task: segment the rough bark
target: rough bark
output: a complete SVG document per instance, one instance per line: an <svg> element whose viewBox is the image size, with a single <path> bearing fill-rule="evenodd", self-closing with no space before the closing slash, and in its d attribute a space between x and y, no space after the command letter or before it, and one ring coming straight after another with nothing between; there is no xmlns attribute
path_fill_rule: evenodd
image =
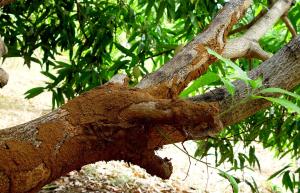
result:
<svg viewBox="0 0 300 193"><path fill-rule="evenodd" d="M223 56L227 58L238 58L243 57L252 58L256 58L260 59L264 61L271 57L273 54L268 53L261 48L258 42L259 39L277 22L280 18L282 16L288 11L292 4L293 0L278 0L270 9L268 12L260 16L255 22L251 23L251 27L247 31L247 32L240 37L229 41L226 45L222 53Z"/></svg>
<svg viewBox="0 0 300 193"><path fill-rule="evenodd" d="M211 129L219 129L223 126L217 118L218 110L213 104L204 103L196 104L186 101L171 99L158 99L141 89L132 89L116 84L110 83L86 93L70 101L59 109L41 118L19 126L0 131L0 192L36 192L44 185L61 176L73 170L78 170L84 165L101 160L124 160L142 166L151 174L164 178L168 178L172 171L171 163L166 159L161 159L155 155L154 150L166 144L182 141L188 137L184 132L190 132L202 134L207 132ZM165 134L168 138L163 137Z"/></svg>
<svg viewBox="0 0 300 193"><path fill-rule="evenodd" d="M288 90L291 90L295 87L300 84L300 35L292 40L289 44L282 49L271 58L263 63L258 67L249 72L249 78L255 79L259 77L263 78L263 88L276 87ZM236 93L233 99L228 92L224 88L220 88L213 90L208 93L190 98L190 100L195 101L203 101L218 102L220 106L221 119L224 126L228 126L238 122L252 115L256 112L269 106L270 106L270 102L262 99L257 100L253 100L249 97L249 93L254 91L242 81L234 82Z"/></svg>
<svg viewBox="0 0 300 193"><path fill-rule="evenodd" d="M168 159L163 159L155 155L154 151L164 145L191 139L200 139L213 135L223 127L220 118L226 126L239 119L238 112L244 117L252 113L243 113L254 106L252 112L259 110L264 106L265 101L258 100L247 103L239 109L232 105L226 92L220 90L219 101L214 100L209 94L198 97L198 101L180 100L176 98L178 94L190 81L204 73L210 64L217 59L208 54L205 47L209 47L220 53L224 53L224 48L229 50L237 48L226 48L226 37L228 32L242 15L251 2L250 0L234 0L225 6L205 32L199 35L169 62L158 71L148 76L135 88L128 88L126 78L122 75L116 76L107 84L92 90L72 100L54 112L22 125L6 129L0 131L0 192L36 192L44 185L61 176L86 164L102 160L124 160L144 167L150 173L167 179L172 173L172 165ZM281 87L291 90L299 81L299 37L285 48L251 73L253 77L263 75L265 85ZM245 98L247 88L241 83L236 83L239 90L238 94L235 98L237 104ZM279 0L284 9L288 9L291 1ZM280 76L292 77L288 81ZM273 16L272 22L278 18ZM204 98L205 102L198 102Z"/></svg>
<svg viewBox="0 0 300 193"><path fill-rule="evenodd" d="M193 41L186 45L183 49L161 68L157 71L145 77L137 86L137 88L146 88L154 95L163 98L177 97L180 92L186 87L188 83L203 74L207 69L209 65L213 63L216 60L208 54L206 47L212 48L218 52L222 52L225 46L228 32L230 31L232 27L243 15L245 11L250 5L252 1L250 0L233 0L228 3L214 19L206 31L195 37Z"/></svg>

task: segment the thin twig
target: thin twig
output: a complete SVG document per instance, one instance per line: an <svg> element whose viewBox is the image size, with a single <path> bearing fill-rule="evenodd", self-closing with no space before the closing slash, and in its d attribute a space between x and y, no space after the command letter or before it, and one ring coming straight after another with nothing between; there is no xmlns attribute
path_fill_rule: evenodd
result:
<svg viewBox="0 0 300 193"><path fill-rule="evenodd" d="M285 13L281 18L282 20L285 24L289 31L291 32L292 36L292 37L296 37L297 36L297 32L293 25L288 17L287 13Z"/></svg>
<svg viewBox="0 0 300 193"><path fill-rule="evenodd" d="M191 159L189 155L188 158L189 164L188 169L186 175L184 179L185 181L187 179L190 169L191 163ZM184 150L187 154L189 154L185 146L184 147L184 143L185 141L181 143L182 146Z"/></svg>
<svg viewBox="0 0 300 193"><path fill-rule="evenodd" d="M165 50L161 52L157 53L145 58L145 60L150 59L151 57L151 59L158 56L165 54L174 50L176 49L174 48L170 48L172 49Z"/></svg>
<svg viewBox="0 0 300 193"><path fill-rule="evenodd" d="M230 31L228 35L230 35L244 31L248 29L253 26L256 22L257 21L263 16L265 15L263 14L267 13L267 10L266 9L263 9L252 21L247 24L237 28L231 31Z"/></svg>

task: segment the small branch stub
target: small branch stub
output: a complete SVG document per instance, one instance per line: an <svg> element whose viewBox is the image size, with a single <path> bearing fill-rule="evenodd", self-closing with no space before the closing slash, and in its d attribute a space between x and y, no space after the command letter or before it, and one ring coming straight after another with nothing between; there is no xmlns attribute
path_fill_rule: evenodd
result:
<svg viewBox="0 0 300 193"><path fill-rule="evenodd" d="M4 87L8 82L9 76L7 72L1 68L0 69L0 88Z"/></svg>

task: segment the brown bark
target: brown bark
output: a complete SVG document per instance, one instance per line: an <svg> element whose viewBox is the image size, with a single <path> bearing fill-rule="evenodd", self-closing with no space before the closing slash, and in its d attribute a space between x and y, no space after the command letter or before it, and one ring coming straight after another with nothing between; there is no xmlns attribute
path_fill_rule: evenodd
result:
<svg viewBox="0 0 300 193"><path fill-rule="evenodd" d="M254 69L249 72L249 78L255 79L259 77L263 78L263 88L276 87L288 90L291 90L300 84L300 35L292 40L289 44L282 49L271 58L263 63L258 67ZM208 93L190 98L190 100L197 102L198 101L203 101L218 102L220 106L221 119L224 126L228 126L238 122L252 115L258 111L267 107L271 105L271 103L267 101L262 99L256 100L252 100L249 97L249 93L253 92L249 86L246 86L244 82L240 81L234 82L236 93L233 99L228 92L223 88L219 88L212 91Z"/></svg>
<svg viewBox="0 0 300 193"><path fill-rule="evenodd" d="M208 54L206 47L210 47L218 52L222 52L225 46L228 32L230 31L232 27L243 15L245 11L250 5L252 1L250 0L233 0L226 4L225 6L215 18L206 31L195 37L193 41L186 45L183 49L161 68L157 71L145 77L137 86L139 88L147 88L154 95L163 98L177 97L180 92L186 87L188 83L203 74L207 69L215 60L215 59Z"/></svg>
<svg viewBox="0 0 300 193"><path fill-rule="evenodd" d="M293 0L278 0L272 6L268 12L263 15L253 24L251 26L247 31L247 32L240 37L229 41L226 45L222 53L223 56L227 58L239 58L243 57L252 58L256 58L260 59L264 61L270 58L273 54L268 53L261 48L258 42L261 37L279 20L281 16L282 16L288 11L292 4Z"/></svg>
<svg viewBox="0 0 300 193"><path fill-rule="evenodd" d="M15 1L16 0L0 0L0 7L7 5Z"/></svg>
<svg viewBox="0 0 300 193"><path fill-rule="evenodd" d="M244 115L248 105L253 105L253 103L248 103L239 111L228 104L228 98L226 94L221 95L221 102L208 102L211 98L203 102L184 101L176 98L179 92L192 80L202 74L215 59L208 54L205 47L209 47L220 53L236 48L226 48L226 34L242 15L251 2L250 0L233 0L224 7L207 30L198 36L191 42L167 64L159 70L143 79L137 88L128 88L126 84L126 77L120 75L116 76L107 84L92 90L72 100L54 112L22 125L6 129L0 131L0 192L36 192L44 185L61 176L86 164L102 160L124 160L144 167L149 173L165 178L170 177L172 170L172 165L168 159L163 159L155 155L154 151L164 145L191 139L200 139L213 135L223 127L220 119L227 125L239 119L238 114ZM265 85L279 86L289 89L293 87L291 82L299 83L299 63L299 38L297 38L285 49L262 64L261 70L254 70L254 75L263 74L265 79ZM291 1L279 0L284 9L289 9ZM236 103L246 98L245 94L236 95ZM271 64L282 64L281 68L269 69ZM266 22L274 22L278 18L273 16L271 20L262 20ZM282 75L292 77L288 80L278 77ZM245 89L241 86L240 92L244 93ZM260 29L259 35L263 34L264 29ZM263 106L256 106L255 112ZM261 22L257 22L259 26L264 27ZM222 112L220 117L219 106ZM273 75L278 80L272 79ZM224 113L226 109L231 111ZM284 87L285 83L290 86Z"/></svg>
<svg viewBox="0 0 300 193"><path fill-rule="evenodd" d="M285 24L289 31L291 32L292 36L292 37L296 37L297 36L297 32L293 25L288 17L288 14L286 13L282 16L281 20L282 18L282 20Z"/></svg>
<svg viewBox="0 0 300 193"><path fill-rule="evenodd" d="M186 101L171 99L157 99L144 90L127 88L118 84L111 83L88 92L70 101L59 109L41 118L19 126L0 131L0 192L35 192L44 185L61 176L73 170L79 169L84 165L101 160L124 160L142 166L151 174L164 178L168 178L173 170L169 160L155 156L154 150L166 144L182 141L189 137L184 134L190 131L201 134L214 129L220 129L222 124L216 117L218 110L213 104L204 103L196 104ZM162 136L167 134L168 140Z"/></svg>

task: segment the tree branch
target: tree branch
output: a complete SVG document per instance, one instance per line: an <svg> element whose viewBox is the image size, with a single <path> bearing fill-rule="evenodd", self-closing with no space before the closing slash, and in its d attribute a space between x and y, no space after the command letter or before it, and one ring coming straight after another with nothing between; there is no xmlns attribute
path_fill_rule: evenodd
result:
<svg viewBox="0 0 300 193"><path fill-rule="evenodd" d="M220 119L227 125L232 124L269 104L262 100L248 101L234 106L232 100L224 90L219 89L221 102L201 102L201 98L195 102L176 98L179 92L192 80L205 72L210 64L217 59L207 54L206 45L221 54L226 44L227 33L242 15L251 2L250 0L232 0L221 11L206 31L199 35L168 63L156 72L144 78L136 88L128 88L126 84L126 77L119 75L115 77L108 83L102 86L91 90L70 101L59 109L35 120L12 128L0 130L0 192L35 192L45 184L73 170L82 168L81 166L101 160L123 160L142 166L151 174L166 178L170 177L172 170L170 160L161 158L155 155L155 150L163 145L191 139L200 139L213 135L223 127ZM263 76L265 86L274 86L289 89L299 83L299 54L299 38L297 38L277 54L250 73L251 77ZM234 102L243 101L246 97L249 89L241 82L235 82L238 91ZM280 1L278 5L282 5L286 10L290 2ZM248 30L254 29L267 18L263 18ZM261 57L265 57L266 53L260 52ZM275 23L274 16L271 22Z"/></svg>
<svg viewBox="0 0 300 193"><path fill-rule="evenodd" d="M208 67L214 60L207 52L206 47L209 47L221 53L226 43L227 33L236 22L242 17L244 12L250 5L252 1L250 0L233 0L228 3L225 6L212 22L206 31L197 36L194 40L187 45L172 59L157 71L145 77L137 86L137 88L148 89L151 94L163 98L168 98L177 97L180 92L186 87L188 83L198 77L206 71Z"/></svg>
<svg viewBox="0 0 300 193"><path fill-rule="evenodd" d="M247 31L244 36L251 40L253 40L258 41L267 31L273 27L275 23L279 20L284 13L288 11L292 4L293 0L278 0L264 16L258 20L254 26L253 26L248 30Z"/></svg>
<svg viewBox="0 0 300 193"><path fill-rule="evenodd" d="M292 36L292 37L296 37L297 35L296 29L294 27L288 17L287 11L281 18L287 27L290 32L291 32Z"/></svg>
<svg viewBox="0 0 300 193"><path fill-rule="evenodd" d="M292 0L278 0L270 9L267 13L266 13L258 20L247 30L245 34L238 38L229 41L226 45L222 54L225 58L239 58L243 57L252 58L256 58L260 59L264 61L272 56L271 54L263 50L258 43L258 40L278 21L282 15L284 15L289 9L292 4Z"/></svg>
<svg viewBox="0 0 300 193"><path fill-rule="evenodd" d="M288 45L283 48L271 58L263 63L258 67L250 71L249 74L250 78L255 79L259 77L263 77L263 84L265 88L270 87L277 87L288 90L291 90L300 84L300 36L296 37ZM232 83L235 85L236 93L233 99L228 92L223 88L219 88L211 91L203 95L201 95L190 98L190 100L197 102L198 101L203 101L218 102L220 106L220 118L225 127L236 123L252 115L258 111L267 107L270 106L270 102L262 99L257 100L253 100L249 99L249 95L253 90L248 86L246 86L244 82L240 81L236 81Z"/></svg>

